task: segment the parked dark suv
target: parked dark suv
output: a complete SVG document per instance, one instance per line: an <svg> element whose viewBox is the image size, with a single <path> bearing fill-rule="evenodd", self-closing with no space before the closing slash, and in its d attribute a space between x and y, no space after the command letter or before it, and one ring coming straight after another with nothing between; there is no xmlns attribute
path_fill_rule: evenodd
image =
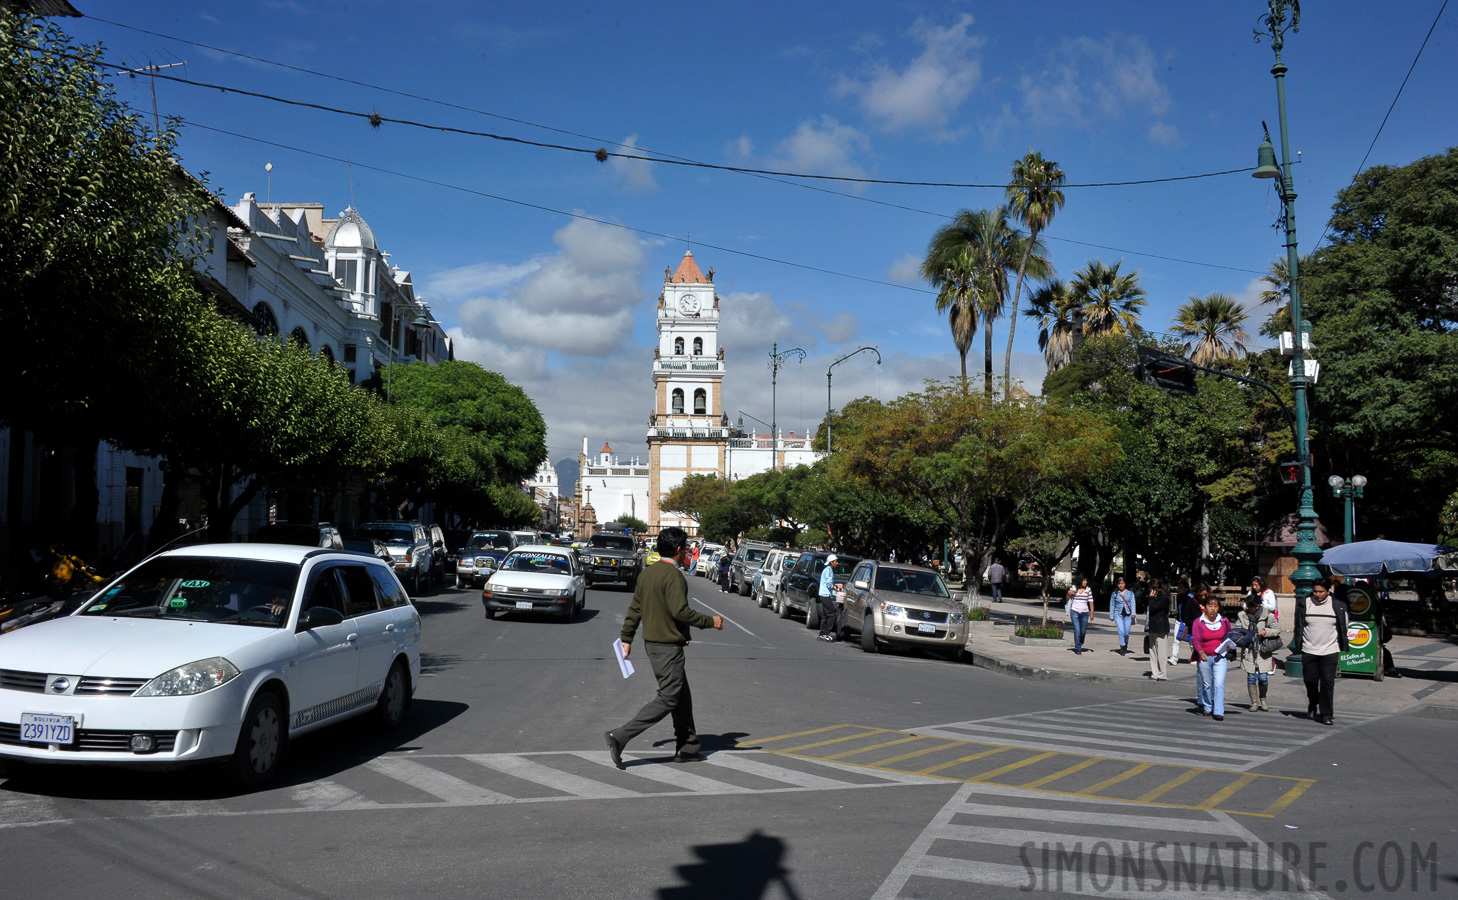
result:
<svg viewBox="0 0 1458 900"><path fill-rule="evenodd" d="M749 596L755 575L766 559L771 550L784 547L784 544L753 541L742 541L731 560L729 571L729 590L736 592L743 596Z"/></svg>
<svg viewBox="0 0 1458 900"><path fill-rule="evenodd" d="M781 618L788 618L796 611L805 612L807 628L816 629L821 624L818 597L819 581L829 553L824 551L803 553L792 570L782 577L774 608ZM861 560L857 557L836 553L837 560L834 566L835 580L839 590L844 591L844 583Z"/></svg>
<svg viewBox="0 0 1458 900"><path fill-rule="evenodd" d="M378 539L386 545L392 555L395 572L402 583L408 583L412 592L418 592L423 585L428 585L431 577L433 548L429 528L418 522L392 521L381 521L362 524L352 536Z"/></svg>

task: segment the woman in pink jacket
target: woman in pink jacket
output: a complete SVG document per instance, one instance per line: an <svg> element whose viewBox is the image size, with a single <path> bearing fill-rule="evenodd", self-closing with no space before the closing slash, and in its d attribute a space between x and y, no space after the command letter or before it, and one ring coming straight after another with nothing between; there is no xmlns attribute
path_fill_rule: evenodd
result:
<svg viewBox="0 0 1458 900"><path fill-rule="evenodd" d="M1198 697L1203 715L1212 715L1215 721L1224 721L1224 697L1228 658L1220 649L1231 629L1231 624L1220 612L1219 598L1209 596L1208 590L1202 586L1197 590L1197 599L1203 607L1203 614L1195 619L1192 629L1193 660L1197 665Z"/></svg>

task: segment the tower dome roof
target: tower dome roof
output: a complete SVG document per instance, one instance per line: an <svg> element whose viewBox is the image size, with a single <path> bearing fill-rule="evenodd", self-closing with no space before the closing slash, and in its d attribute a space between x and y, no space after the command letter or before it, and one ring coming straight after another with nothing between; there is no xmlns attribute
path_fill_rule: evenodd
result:
<svg viewBox="0 0 1458 900"><path fill-rule="evenodd" d="M670 279L672 283L708 284L709 280L704 276L693 257L691 250L685 252L685 254L679 266Z"/></svg>
<svg viewBox="0 0 1458 900"><path fill-rule="evenodd" d="M352 249L359 248L377 251L378 245L372 231L353 206L345 210L340 219L333 227L326 237L325 244L326 249Z"/></svg>

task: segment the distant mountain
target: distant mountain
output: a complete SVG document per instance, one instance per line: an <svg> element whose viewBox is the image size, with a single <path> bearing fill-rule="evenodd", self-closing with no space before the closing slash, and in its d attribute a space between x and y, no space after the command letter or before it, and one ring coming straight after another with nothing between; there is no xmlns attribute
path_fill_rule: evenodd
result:
<svg viewBox="0 0 1458 900"><path fill-rule="evenodd" d="M579 475L579 467L576 458L565 458L554 463L553 468L557 474L559 485L559 495L569 497L573 496Z"/></svg>

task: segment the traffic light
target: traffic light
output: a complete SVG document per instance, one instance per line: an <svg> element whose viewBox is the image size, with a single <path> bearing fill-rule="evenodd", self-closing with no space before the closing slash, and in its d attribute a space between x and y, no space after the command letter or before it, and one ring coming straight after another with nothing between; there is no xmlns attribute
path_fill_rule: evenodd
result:
<svg viewBox="0 0 1458 900"><path fill-rule="evenodd" d="M1139 362L1134 369L1134 376L1147 385L1176 393L1196 395L1198 391L1195 375L1196 371L1194 365L1187 360L1164 354L1146 347L1140 347L1138 351L1139 355Z"/></svg>
<svg viewBox="0 0 1458 900"><path fill-rule="evenodd" d="M1299 462L1287 462L1279 464L1278 469L1281 480L1284 484L1297 485L1302 483L1303 465Z"/></svg>

